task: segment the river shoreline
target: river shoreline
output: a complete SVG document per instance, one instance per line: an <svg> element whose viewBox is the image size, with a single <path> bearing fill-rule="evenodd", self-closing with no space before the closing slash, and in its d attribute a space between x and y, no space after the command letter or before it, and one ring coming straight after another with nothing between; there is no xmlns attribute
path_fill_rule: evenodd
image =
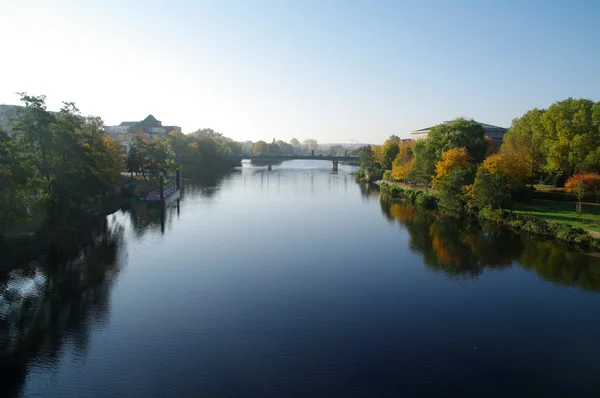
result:
<svg viewBox="0 0 600 398"><path fill-rule="evenodd" d="M499 210L485 209L474 215L465 215L469 217L475 216L478 220L495 225L508 227L519 233L525 233L545 240L550 239L588 253L596 253L600 252L600 235L596 232L563 224L542 220L531 216L518 214L510 210ZM389 196L393 200L398 200L400 201L407 200L415 204L415 197L424 196L428 194L422 188L406 188L394 182L378 180L372 183L378 186L382 189L381 194ZM418 195L406 195L410 192L411 194L416 193ZM435 202L435 209L440 208ZM394 189L394 193L388 190Z"/></svg>
<svg viewBox="0 0 600 398"><path fill-rule="evenodd" d="M0 266L0 273L4 273L37 261L42 262L55 250L61 250L58 248L78 249L85 247L85 243L78 248L70 247L73 242L81 243L83 236L96 224L117 211L131 207L132 199L127 197L117 197L109 202L100 206L86 210L78 217L61 226L44 225L38 233L29 233L5 239L0 245L3 256Z"/></svg>

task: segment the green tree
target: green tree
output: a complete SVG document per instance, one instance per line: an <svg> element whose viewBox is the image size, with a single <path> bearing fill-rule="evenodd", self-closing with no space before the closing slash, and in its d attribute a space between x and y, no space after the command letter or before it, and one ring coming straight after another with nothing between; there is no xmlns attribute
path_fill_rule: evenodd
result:
<svg viewBox="0 0 600 398"><path fill-rule="evenodd" d="M436 126L431 129L425 142L431 147L435 155L435 163L441 159L441 154L453 148L465 147L475 163L479 163L484 160L486 152L486 146L485 133L482 125L471 119L458 118L448 123L442 124Z"/></svg>
<svg viewBox="0 0 600 398"><path fill-rule="evenodd" d="M438 203L440 207L459 213L464 212L467 201L467 195L466 186L472 184L473 180L473 173L472 168L453 168L445 177L438 182L437 193L439 199Z"/></svg>
<svg viewBox="0 0 600 398"><path fill-rule="evenodd" d="M499 173L492 174L484 167L479 167L477 171L473 186L474 203L477 208L482 209L487 206L500 209L510 203L511 195L503 176Z"/></svg>
<svg viewBox="0 0 600 398"><path fill-rule="evenodd" d="M425 186L429 185L435 172L435 167L438 160L435 149L432 145L428 145L427 140L419 140L414 143L412 148L413 158L413 162L412 167L408 175L409 179Z"/></svg>
<svg viewBox="0 0 600 398"><path fill-rule="evenodd" d="M318 150L318 143L316 140L312 139L307 139L303 141L302 145L302 149L309 153L311 153Z"/></svg>
<svg viewBox="0 0 600 398"><path fill-rule="evenodd" d="M381 151L381 159L379 159L381 166L384 170L391 170L393 162L398 154L400 149L399 148L399 140L394 135L383 144Z"/></svg>
<svg viewBox="0 0 600 398"><path fill-rule="evenodd" d="M27 185L31 172L26 163L24 158L22 149L18 146L17 142L11 139L4 131L0 130L0 242L3 238L5 233L17 223L27 220L29 215L26 209L30 201L30 197L27 191Z"/></svg>

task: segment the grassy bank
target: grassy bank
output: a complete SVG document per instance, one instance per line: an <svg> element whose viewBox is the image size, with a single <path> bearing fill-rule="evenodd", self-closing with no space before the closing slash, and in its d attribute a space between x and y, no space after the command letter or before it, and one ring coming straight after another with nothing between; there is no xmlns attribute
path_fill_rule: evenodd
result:
<svg viewBox="0 0 600 398"><path fill-rule="evenodd" d="M585 203L582 205L583 213L575 213L575 202L544 201L546 200L534 200L530 203L515 203L511 206L511 210L516 214L531 216L541 220L562 224L593 231L600 232L600 205L591 203Z"/></svg>

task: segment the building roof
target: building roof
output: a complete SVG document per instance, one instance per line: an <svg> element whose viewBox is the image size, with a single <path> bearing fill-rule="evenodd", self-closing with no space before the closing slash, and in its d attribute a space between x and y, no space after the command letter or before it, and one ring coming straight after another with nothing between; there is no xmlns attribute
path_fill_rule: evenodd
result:
<svg viewBox="0 0 600 398"><path fill-rule="evenodd" d="M156 119L153 115L149 114L145 119L140 122L141 124L146 126L155 127L162 126L162 123Z"/></svg>
<svg viewBox="0 0 600 398"><path fill-rule="evenodd" d="M497 126L492 125L475 121L475 122L480 124L486 131L494 130L501 131L507 131L508 129L503 127ZM436 126L432 126L430 127L421 129L411 132L411 134L416 133L422 133L427 132ZM451 122L449 121L444 121L444 122L440 124L448 124Z"/></svg>
<svg viewBox="0 0 600 398"><path fill-rule="evenodd" d="M118 126L130 126L128 127L134 126L140 122L123 122Z"/></svg>

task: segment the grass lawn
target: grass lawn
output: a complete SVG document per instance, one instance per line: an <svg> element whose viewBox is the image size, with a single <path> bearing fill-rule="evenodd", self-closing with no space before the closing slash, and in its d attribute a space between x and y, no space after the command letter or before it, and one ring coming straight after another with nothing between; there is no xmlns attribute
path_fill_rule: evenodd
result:
<svg viewBox="0 0 600 398"><path fill-rule="evenodd" d="M538 200L534 200L530 203L514 203L512 209L515 213L529 215L541 219L569 225L582 228L593 231L600 232L600 205L593 203L582 203L582 214L575 213L575 202L565 202Z"/></svg>

